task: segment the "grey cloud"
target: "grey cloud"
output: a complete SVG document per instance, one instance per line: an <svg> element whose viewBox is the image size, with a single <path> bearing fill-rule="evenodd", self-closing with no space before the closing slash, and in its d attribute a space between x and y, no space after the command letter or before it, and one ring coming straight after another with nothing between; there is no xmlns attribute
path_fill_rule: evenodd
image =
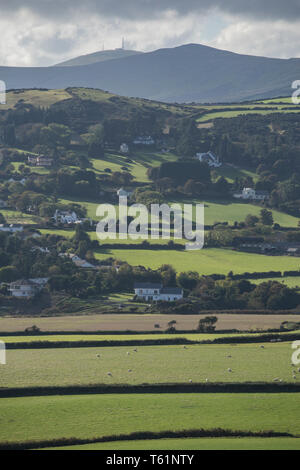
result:
<svg viewBox="0 0 300 470"><path fill-rule="evenodd" d="M275 19L279 19L296 20L300 18L300 0L263 0L162 0L67 0L0 0L0 6L2 14L5 12L14 12L26 8L39 15L46 17L53 18L71 17L77 12L88 14L98 14L104 17L114 17L127 19L142 20L156 18L163 13L169 10L173 10L181 15L211 11L216 8L222 12L236 15L248 16L256 18L260 20Z"/></svg>

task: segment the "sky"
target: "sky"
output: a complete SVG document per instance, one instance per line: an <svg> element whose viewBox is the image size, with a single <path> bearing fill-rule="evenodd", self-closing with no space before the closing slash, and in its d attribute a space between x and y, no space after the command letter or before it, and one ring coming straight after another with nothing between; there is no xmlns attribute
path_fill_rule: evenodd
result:
<svg viewBox="0 0 300 470"><path fill-rule="evenodd" d="M0 29L1 33L0 50L0 65L13 66L49 66L71 58L105 49L113 49L121 46L123 36L126 49L140 50L146 52L164 47L173 47L189 43L199 43L239 53L283 58L300 57L300 0L211 0L27 0L0 0Z"/></svg>

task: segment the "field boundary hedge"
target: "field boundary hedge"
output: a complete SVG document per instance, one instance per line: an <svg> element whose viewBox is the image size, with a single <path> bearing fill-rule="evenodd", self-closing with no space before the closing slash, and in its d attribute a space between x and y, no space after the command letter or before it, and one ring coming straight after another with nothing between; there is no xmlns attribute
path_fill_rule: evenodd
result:
<svg viewBox="0 0 300 470"><path fill-rule="evenodd" d="M107 384L76 385L62 386L46 386L11 388L0 388L0 398L14 398L43 396L80 395L123 394L152 394L195 393L300 393L300 384L296 383L273 383L259 382L229 383L217 382L215 383L196 383L192 384L188 383L146 384L146 383L138 385L118 384L113 385Z"/></svg>
<svg viewBox="0 0 300 470"><path fill-rule="evenodd" d="M6 343L6 350L34 349L74 348L105 347L138 346L156 346L179 345L216 344L234 344L257 343L276 341L284 342L300 340L300 333L288 334L288 333L284 335L278 334L263 334L256 336L252 335L223 337L210 340L192 340L185 338L147 339L141 340L136 339L128 340L98 340L89 341L85 340L79 341L35 341Z"/></svg>
<svg viewBox="0 0 300 470"><path fill-rule="evenodd" d="M184 438L209 438L230 437L234 437L238 438L247 437L273 438L284 437L296 438L297 437L287 432L263 431L254 432L250 431L238 431L218 428L209 430L201 429L174 431L162 431L158 432L144 431L127 434L114 435L99 437L83 439L73 437L69 438L36 441L16 442L6 442L0 443L0 451L5 450L24 450L71 446L76 445L83 445L97 443L124 441L130 441Z"/></svg>

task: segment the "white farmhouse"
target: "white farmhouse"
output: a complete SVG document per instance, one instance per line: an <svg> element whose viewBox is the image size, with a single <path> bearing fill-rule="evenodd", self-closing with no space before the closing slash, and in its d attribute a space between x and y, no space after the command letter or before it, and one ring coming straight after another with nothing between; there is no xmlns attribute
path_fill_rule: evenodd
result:
<svg viewBox="0 0 300 470"><path fill-rule="evenodd" d="M45 286L48 281L48 278L39 278L35 279L21 280L10 283L9 288L10 293L14 297L24 298L28 299L33 297Z"/></svg>
<svg viewBox="0 0 300 470"><path fill-rule="evenodd" d="M222 166L222 164L220 161L219 157L218 157L212 152L210 151L206 153L198 153L197 152L196 157L200 162L204 162L206 163L211 167L217 168Z"/></svg>
<svg viewBox="0 0 300 470"><path fill-rule="evenodd" d="M19 224L0 224L0 232L4 232L13 233L22 232L23 230L23 226Z"/></svg>
<svg viewBox="0 0 300 470"><path fill-rule="evenodd" d="M155 144L155 140L150 136L139 136L138 138L137 136L133 142L134 145L149 145L147 146L153 145Z"/></svg>
<svg viewBox="0 0 300 470"><path fill-rule="evenodd" d="M183 290L179 288L164 288L161 284L157 283L137 283L134 287L135 295L140 299L147 301L164 301L171 302L179 300L183 298Z"/></svg>
<svg viewBox="0 0 300 470"><path fill-rule="evenodd" d="M122 143L120 147L120 152L124 154L128 154L129 152L129 147L126 143Z"/></svg>
<svg viewBox="0 0 300 470"><path fill-rule="evenodd" d="M128 191L122 188L120 188L117 192L117 196L120 197L129 197L133 194L132 193L131 191Z"/></svg>
<svg viewBox="0 0 300 470"><path fill-rule="evenodd" d="M74 211L70 212L66 211L62 211L56 210L54 215L53 218L56 223L71 224L81 223L81 221L78 217L76 213Z"/></svg>
<svg viewBox="0 0 300 470"><path fill-rule="evenodd" d="M257 190L256 190L252 188L244 188L242 192L240 193L234 194L234 197L238 199L249 200L264 200L269 198L269 194L267 191Z"/></svg>

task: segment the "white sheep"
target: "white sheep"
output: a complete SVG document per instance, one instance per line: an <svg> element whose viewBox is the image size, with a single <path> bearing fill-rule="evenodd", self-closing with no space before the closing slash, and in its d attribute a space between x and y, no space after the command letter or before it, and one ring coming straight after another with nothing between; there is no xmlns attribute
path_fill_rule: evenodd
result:
<svg viewBox="0 0 300 470"><path fill-rule="evenodd" d="M129 356L130 354L130 352L125 353Z"/></svg>
<svg viewBox="0 0 300 470"><path fill-rule="evenodd" d="M232 372L232 369L230 368L228 368L228 372Z"/></svg>
<svg viewBox="0 0 300 470"><path fill-rule="evenodd" d="M192 383L192 380L190 378L189 383Z"/></svg>

